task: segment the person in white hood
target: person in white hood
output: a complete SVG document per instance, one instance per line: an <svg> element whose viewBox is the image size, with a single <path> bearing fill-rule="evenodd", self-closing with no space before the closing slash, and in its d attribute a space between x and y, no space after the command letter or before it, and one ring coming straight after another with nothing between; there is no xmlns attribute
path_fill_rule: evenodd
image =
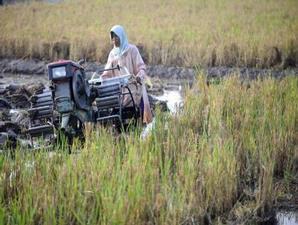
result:
<svg viewBox="0 0 298 225"><path fill-rule="evenodd" d="M152 115L149 102L145 84L145 80L148 78L146 74L146 66L139 52L138 48L134 45L129 43L124 29L121 25L116 25L112 27L110 33L110 37L114 46L112 50L110 51L105 69L116 67L118 64L122 68L126 67L129 73L134 75L139 84L135 85L131 85L129 86L133 93L135 104L139 106L141 110L143 123L149 124L152 120ZM119 70L114 70L106 71L101 75L102 79L109 78L125 74L125 70L121 69ZM124 101L124 105L127 106L133 103L127 97Z"/></svg>

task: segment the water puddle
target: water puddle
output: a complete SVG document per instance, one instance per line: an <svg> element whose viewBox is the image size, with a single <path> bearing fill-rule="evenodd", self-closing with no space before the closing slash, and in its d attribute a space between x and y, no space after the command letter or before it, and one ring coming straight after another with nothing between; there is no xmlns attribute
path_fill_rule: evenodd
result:
<svg viewBox="0 0 298 225"><path fill-rule="evenodd" d="M169 109L171 113L176 113L181 107L183 103L183 96L182 98L181 90L164 90L164 94L160 96L156 96L157 99L162 101L166 101L168 109Z"/></svg>
<svg viewBox="0 0 298 225"><path fill-rule="evenodd" d="M277 221L277 225L298 225L298 211L278 211L276 217Z"/></svg>
<svg viewBox="0 0 298 225"><path fill-rule="evenodd" d="M159 100L161 101L165 101L167 105L167 107L170 111L171 114L176 114L181 108L183 104L183 89L185 85L184 85L180 83L176 83L172 84L166 83L164 90L162 95L155 95L154 97ZM154 127L155 122L154 118L153 121L145 127L141 134L141 138L143 139L147 137L151 132Z"/></svg>
<svg viewBox="0 0 298 225"><path fill-rule="evenodd" d="M178 88L178 90L164 90L164 91L163 95L159 96L153 96L157 99L161 101L166 101L167 107L170 111L170 113L174 115L174 114L178 113L181 108L183 104L183 99L181 89ZM152 122L147 125L143 130L141 134L141 138L144 139L149 135L154 127L155 121L155 117Z"/></svg>
<svg viewBox="0 0 298 225"><path fill-rule="evenodd" d="M161 95L154 95L158 100L162 101L166 101L168 109L169 109L172 114L174 114L182 107L183 103L183 95L184 91L187 86L191 86L191 81L187 80L175 80L173 81L169 80L165 80L163 81L164 85L163 94Z"/></svg>

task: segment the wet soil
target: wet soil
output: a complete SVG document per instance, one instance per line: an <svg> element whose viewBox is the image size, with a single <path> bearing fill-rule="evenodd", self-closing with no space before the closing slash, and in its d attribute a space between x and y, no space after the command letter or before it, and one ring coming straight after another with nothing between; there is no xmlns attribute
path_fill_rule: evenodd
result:
<svg viewBox="0 0 298 225"><path fill-rule="evenodd" d="M188 68L171 66L159 65L147 65L147 73L150 77L164 79L181 79L194 80L197 75L201 73L206 74L207 78L212 79L217 78L221 78L229 75L236 74L240 74L241 77L245 78L254 79L259 77L270 76L277 78L281 78L290 75L298 75L298 68L296 67L285 70L277 69L272 68L272 69L245 68L227 67L214 67L204 68L198 67ZM4 73L23 74L28 74L45 75L47 71L46 70L46 66L48 62L36 60L28 60L18 59L14 60L8 59L2 59L0 62L0 75ZM105 65L93 62L87 62L84 66L87 74L93 73L95 71L102 69Z"/></svg>

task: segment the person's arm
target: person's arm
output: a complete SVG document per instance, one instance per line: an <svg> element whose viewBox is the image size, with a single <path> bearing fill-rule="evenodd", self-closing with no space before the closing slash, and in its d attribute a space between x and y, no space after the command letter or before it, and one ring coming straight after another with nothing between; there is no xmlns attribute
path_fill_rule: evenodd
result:
<svg viewBox="0 0 298 225"><path fill-rule="evenodd" d="M109 53L111 54L109 54L107 62L105 66L105 69L109 69L113 67L113 64L114 58L111 52ZM104 71L101 76L102 79L104 79L113 77L114 73L114 71L112 70L108 71Z"/></svg>
<svg viewBox="0 0 298 225"><path fill-rule="evenodd" d="M147 75L146 74L146 66L141 56L137 47L136 46L133 50L132 59L133 57L133 63L134 69L137 79L141 79L139 80L143 81Z"/></svg>

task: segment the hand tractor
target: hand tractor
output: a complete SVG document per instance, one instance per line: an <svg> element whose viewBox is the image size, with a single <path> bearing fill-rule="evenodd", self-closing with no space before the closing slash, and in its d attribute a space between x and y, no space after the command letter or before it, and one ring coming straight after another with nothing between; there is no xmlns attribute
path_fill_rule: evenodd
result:
<svg viewBox="0 0 298 225"><path fill-rule="evenodd" d="M50 83L49 89L44 90L43 93L35 95L31 97L31 106L29 110L30 118L30 124L28 130L31 140L35 137L46 136L56 137L59 133L63 133L70 140L76 137L84 139L84 123L89 122L94 124L111 125L120 131L126 128L130 124L135 124L140 116L140 109L134 102L133 96L128 84L133 81L134 76L130 74L126 74L116 77L103 80L102 79L93 77L89 80L86 79L85 71L81 62L76 62L69 60L63 60L48 64L48 75ZM129 107L124 107L122 103L125 94L131 97L133 104ZM120 66L108 70L120 70Z"/></svg>

